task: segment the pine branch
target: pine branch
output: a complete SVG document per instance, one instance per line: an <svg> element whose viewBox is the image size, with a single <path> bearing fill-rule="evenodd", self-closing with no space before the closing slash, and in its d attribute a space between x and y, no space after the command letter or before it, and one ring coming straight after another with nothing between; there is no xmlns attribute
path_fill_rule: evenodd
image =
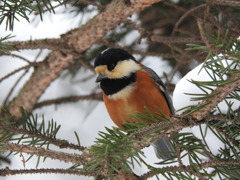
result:
<svg viewBox="0 0 240 180"><path fill-rule="evenodd" d="M203 27L204 23L205 22L201 19L199 18L195 21L197 21L198 28L201 36L201 38L204 43L209 49L209 50L215 54L218 54L222 52L217 48L216 48L214 44L213 45L205 35L205 32Z"/></svg>
<svg viewBox="0 0 240 180"><path fill-rule="evenodd" d="M216 115L211 115L212 119L219 121L223 121L238 125L240 125L240 122L234 121L234 120L227 117L228 116Z"/></svg>
<svg viewBox="0 0 240 180"><path fill-rule="evenodd" d="M173 37L175 36L170 37L166 37L153 35L153 36L150 37L150 40L156 42L168 44L185 44L189 43L200 44L204 42L201 40L191 38L187 37Z"/></svg>
<svg viewBox="0 0 240 180"><path fill-rule="evenodd" d="M0 121L0 133L4 135L0 138L0 142L6 142L4 141L13 142L17 142L17 144L22 144L40 147L46 146L48 148L50 144L52 144L60 148L67 148L82 151L86 149L86 147L81 146L79 142L77 146L76 144L70 143L67 140L57 139L56 136L61 126L56 124L57 123L52 120L45 124L44 117L41 122L38 121L38 117L34 116L23 109L21 109L22 115L21 119L22 121L20 122L22 126L20 128L19 126L14 119L10 113L6 110L5 111L8 115L9 117ZM76 133L74 135L78 136ZM20 137L15 137L18 136Z"/></svg>
<svg viewBox="0 0 240 180"><path fill-rule="evenodd" d="M82 28L76 29L67 33L62 36L66 41L68 43L69 47L73 48L76 52L82 52L89 48L89 44L93 44L97 42L104 34L110 30L112 30L115 26L134 13L136 13L153 4L161 1L163 0L132 0L130 6L126 5L125 1L123 0L115 0L106 6L105 11L104 11L93 18L89 23L85 24ZM124 9L124 11L121 10Z"/></svg>
<svg viewBox="0 0 240 180"><path fill-rule="evenodd" d="M240 86L240 73L235 73L237 74L234 74L227 79L226 80L228 83L215 89L210 95L213 95L213 97L202 101L198 104L199 107L204 105L204 107L193 113L192 114L193 117L198 120L202 120L205 116L206 117L209 112L215 108L218 104L219 103L226 98L226 96L230 94L233 90L239 86Z"/></svg>
<svg viewBox="0 0 240 180"><path fill-rule="evenodd" d="M240 2L238 1L224 0L204 0L207 2L211 5L211 4L215 5L228 6L235 6L233 7L237 6L240 6Z"/></svg>
<svg viewBox="0 0 240 180"><path fill-rule="evenodd" d="M10 169L7 167L3 169L0 169L0 176L18 175L27 174L66 174L82 176L93 176L95 175L94 172L88 171L79 170L63 169L26 169L18 170L20 169L14 170L16 169Z"/></svg>
<svg viewBox="0 0 240 180"><path fill-rule="evenodd" d="M193 172L196 170L194 170L192 165L189 165L185 166L172 166L160 168L154 169L154 171L150 171L139 177L141 178L138 179L143 180L144 180L159 174L164 174L168 172L172 172L170 173L177 172L185 172L189 173L194 176L196 176L197 175ZM211 160L206 162L205 162L201 164L195 164L194 167L196 167L198 171L202 170L203 169L214 167L223 166L238 166L240 169L240 162L234 161L225 161L215 160ZM206 179L208 178L204 178L202 179Z"/></svg>
<svg viewBox="0 0 240 180"><path fill-rule="evenodd" d="M45 141L45 144L52 144L59 147L60 148L67 148L82 151L86 149L87 148L79 145L69 143L65 140L63 140L47 136L31 131L30 131L16 127L11 126L9 127L4 127L4 126L1 122L0 124L5 130L5 131L17 134L20 134L29 136L29 138L33 137L43 140L41 141ZM20 139L19 140L20 142Z"/></svg>
<svg viewBox="0 0 240 180"><path fill-rule="evenodd" d="M83 156L65 153L28 146L6 143L1 144L7 149L11 151L30 154L34 155L47 157L77 164L78 165L84 164L86 169L91 172L95 172L95 175L98 174L104 177L109 177L111 174L115 177L119 176L122 177L119 170L117 174L116 174L109 168L113 166L123 168L124 172L123 175L126 175L127 170L129 161L126 160L130 157L133 158L134 156L137 158L141 156L136 155L141 149L150 145L156 138L163 137L173 134L178 131L186 127L190 127L199 125L209 120L205 119L201 121L196 121L190 116L186 116L184 117L173 117L168 121L163 121L159 123L155 123L139 130L129 135L122 133L122 130L115 128L116 131L108 129L110 134L102 135L103 139L99 139L100 144L94 145L89 149L85 151ZM199 169L207 168L205 164L197 161L198 165L194 164L189 165L190 169L182 163L177 167L177 171L182 172L204 179L204 176L200 173L191 168L201 166ZM179 160L185 155L180 155L185 148L190 148L188 154L191 155L196 149L196 153L204 147L202 146L196 148L196 144L192 145L188 143L186 147L180 146L179 153ZM174 169L168 169L166 167L157 169L150 173L143 175L143 179L146 176L152 176L160 173L166 173L174 171ZM192 139L192 135L188 137L190 138L187 142L187 138L185 135L182 143L189 142L200 141L197 139ZM222 121L222 119L217 116L212 116L217 118L216 120ZM232 165L237 165L240 163L233 161ZM132 173L129 174L127 173L130 178ZM215 120L211 119L210 123ZM106 140L107 144L103 144ZM120 164L118 166L114 163ZM151 114L150 117L154 117ZM140 123L134 123L137 125ZM160 131L163 134L159 134ZM65 161L66 158L69 161ZM44 139L47 141L49 139ZM116 141L120 140L120 142ZM213 162L212 160L209 162Z"/></svg>
<svg viewBox="0 0 240 180"><path fill-rule="evenodd" d="M82 156L81 155L68 153L51 150L37 147L29 146L25 145L21 145L12 143L5 143L1 142L0 145L7 149L6 150L19 153L26 153L32 155L40 156L62 161L67 162L73 163L79 165L83 165L87 163L87 159Z"/></svg>
<svg viewBox="0 0 240 180"><path fill-rule="evenodd" d="M68 47L80 54L84 52L94 44L100 40L104 35L129 16L146 8L157 2L159 2L162 0L132 0L130 6L126 6L124 0L115 0L106 6L105 10L100 13L83 26L73 30L61 36L61 39L68 44ZM20 91L17 97L14 98L9 104L7 108L15 117L20 118L21 114L19 111L19 106L23 107L31 112L37 101L52 81L54 81L65 68L69 66L70 63L74 61L74 56L69 54L63 54L58 51L54 51L45 59L41 65L37 67L30 78Z"/></svg>
<svg viewBox="0 0 240 180"><path fill-rule="evenodd" d="M41 49L58 50L63 50L63 51L68 49L68 46L67 48L66 44L63 39L52 38L50 39L38 39L34 40L20 41L10 41L2 43L2 44L7 46L12 47L12 49L8 49L8 51L12 51L28 49Z"/></svg>

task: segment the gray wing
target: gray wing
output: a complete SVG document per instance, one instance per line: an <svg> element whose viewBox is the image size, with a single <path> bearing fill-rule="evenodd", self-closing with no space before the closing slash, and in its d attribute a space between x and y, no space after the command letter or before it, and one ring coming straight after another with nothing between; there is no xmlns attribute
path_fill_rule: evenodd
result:
<svg viewBox="0 0 240 180"><path fill-rule="evenodd" d="M161 91L162 91L165 98L167 102L170 109L171 114L174 115L175 113L175 112L172 101L168 93L164 84L160 78L156 73L156 72L149 68L145 66L143 66L142 69L150 73L155 82L157 82L158 85Z"/></svg>
<svg viewBox="0 0 240 180"><path fill-rule="evenodd" d="M156 155L159 159L161 159L165 160L171 158L175 158L176 156L176 152L170 140L165 138L161 138L157 140L152 144L154 148ZM150 73L155 82L157 82L158 85L160 90L161 90L164 95L170 109L171 114L175 115L175 111L170 97L166 90L166 88L164 84L158 75L151 69L145 66L143 66L142 69Z"/></svg>

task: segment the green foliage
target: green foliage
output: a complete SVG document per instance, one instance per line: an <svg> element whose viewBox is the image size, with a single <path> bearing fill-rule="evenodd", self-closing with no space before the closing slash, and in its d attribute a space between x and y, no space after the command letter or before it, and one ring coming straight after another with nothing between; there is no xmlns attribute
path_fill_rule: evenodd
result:
<svg viewBox="0 0 240 180"><path fill-rule="evenodd" d="M223 100L226 105L224 109L223 107L218 105L207 117L207 123L203 126L199 126L201 134L202 144L207 148L203 151L209 159L217 160L221 162L240 162L240 142L239 113L240 115L239 107L233 106L233 99L235 103L240 101L240 88L237 87ZM213 98L217 93L212 93L215 89L234 82L226 79L236 73L239 73L240 67L240 59L239 42L236 38L228 37L227 32L223 39L220 34L214 35L206 35L212 44L210 47L203 45L189 44L190 48L186 50L200 50L207 51L208 53L207 59L203 65L203 68L211 80L205 81L199 81L191 80L190 82L197 86L202 92L201 94L187 93L185 94L191 95L193 100L199 101ZM214 170L211 174L207 174L209 179L214 179L214 177L218 177L221 179L235 179L240 176L239 171L239 166L231 165L232 166L220 165L220 163L214 166ZM210 145L215 142L208 142L209 134L213 134L212 136L216 139L218 139L223 145L217 148L218 152L212 152ZM196 106L191 106L191 111L187 115L204 107L202 104L202 107ZM216 47L219 51L219 55L215 53Z"/></svg>
<svg viewBox="0 0 240 180"><path fill-rule="evenodd" d="M99 135L102 138L97 138L95 142L96 142L96 145L92 146L89 150L91 152L86 155L92 157L90 163L84 167L88 170L94 170L96 167L99 173L106 169L108 170L108 174L110 178L113 178L115 172L119 172L120 169L124 171L125 172L130 172L131 170L130 164L131 165L133 165L133 160L140 161L141 163L142 159L140 155L142 151L135 146L134 145L135 143L139 143L139 141L132 139L132 135L127 135L126 132L117 128L113 128L113 129L106 128L107 132L100 132Z"/></svg>
<svg viewBox="0 0 240 180"><path fill-rule="evenodd" d="M4 136L0 136L0 142L6 142L6 141L22 145L24 145L36 147L44 147L48 149L50 145L54 145L59 146L62 144L64 144L68 142L65 140L60 140L56 139L56 135L58 132L61 126L56 124L53 120L49 121L46 124L44 119L43 117L41 121L39 121L37 115L34 116L33 114L29 113L23 109L21 107L22 116L21 120L21 124L20 128L18 123L14 121L14 117L5 109L4 110L8 115L8 117L4 119L0 120L0 134ZM4 153L6 150L5 145L4 143L0 143L0 148ZM26 160L30 160L29 159L34 156L32 155ZM39 162L38 160L37 165Z"/></svg>
<svg viewBox="0 0 240 180"><path fill-rule="evenodd" d="M10 39L14 37L15 36L9 35L8 35L4 37L0 37L0 52L2 52L6 54L9 54L9 49L12 49L10 50L14 49L13 46L6 44L2 43L5 41Z"/></svg>
<svg viewBox="0 0 240 180"><path fill-rule="evenodd" d="M106 128L106 132L99 132L99 138L96 139L95 144L89 148L82 156L91 160L82 167L73 164L71 169L79 171L95 172L96 177L105 171L110 179L114 179L115 173L120 172L126 173L132 171L135 163L147 166L153 175L161 175L167 179L171 179L174 177L178 179L198 179L195 177L206 177L213 180L216 176L235 179L239 174L238 166L233 163L240 163L240 148L239 111L235 111L228 114L214 115L208 117L206 125L200 127L202 137L198 138L191 133L182 132L174 133L170 136L177 150L177 159L160 160L155 166L149 165L144 158L145 157L141 149L147 146L156 139L166 134L171 127L166 125L161 127L155 126L153 124L163 123L168 120L159 113L152 114L146 107L145 115L138 113L135 117L140 123L129 122L125 124L128 129L124 130L117 128ZM51 144L59 146L64 143L68 143L67 140L57 140L56 135L61 127L52 120L45 124L43 117L39 122L36 117L22 109L22 125L20 129L14 121L14 117L5 110L8 114L8 118L2 119L0 133L5 135L0 138L1 142L8 140L14 143L37 147L44 147L48 149ZM210 131L226 146L218 147L218 153L214 152L209 148L208 131ZM202 165L209 161L219 162L206 167ZM152 125L143 121L142 119L152 121ZM211 173L206 170L210 167L215 170ZM232 163L230 168L226 167L225 163ZM1 150L6 150L3 143L1 144ZM75 133L77 139L80 146L79 136ZM183 164L176 167L176 162ZM153 127L150 131L148 127ZM40 156L38 162L40 161Z"/></svg>
<svg viewBox="0 0 240 180"><path fill-rule="evenodd" d="M59 4L63 4L65 0L23 0L19 1L13 0L4 0L0 2L0 26L5 20L6 25L6 29L14 30L13 29L15 20L19 21L20 19L19 17L23 18L29 22L29 15L35 12L39 13L41 19L42 21L42 13L46 12L44 11L53 12L54 14L54 8L53 4L57 3Z"/></svg>
<svg viewBox="0 0 240 180"><path fill-rule="evenodd" d="M203 68L211 79L212 80L206 81L199 81L191 80L191 83L195 84L198 88L202 90L203 94L185 93L193 96L192 100L200 101L201 100L212 98L215 94L210 94L216 87L220 87L229 83L233 83L230 81L226 81L227 77L239 72L240 68L240 55L239 46L240 44L238 39L229 37L227 32L224 37L220 37L219 33L215 35L207 35L213 44L214 48L219 48L220 53L216 55L211 49L205 45L189 44L187 45L192 47L186 50L204 50L208 52L208 55L203 65ZM229 100L231 99L240 100L239 91L240 93L240 88L238 87L232 92L228 95L226 99Z"/></svg>
<svg viewBox="0 0 240 180"><path fill-rule="evenodd" d="M141 130L151 125L145 121L149 121L155 123L163 122L166 118L162 116L160 110L157 114L153 114L145 107L145 114L137 113L137 115L130 115L134 118L139 122L128 122L122 123L125 129L121 129L113 127L112 129L106 128L106 132L99 132L100 138L97 138L95 142L97 144L88 149L89 153L85 154L86 156L91 158L91 161L85 166L86 170L97 170L99 174L107 168L108 173L108 177L113 178L116 172L123 171L124 173L131 172L132 168L134 168L134 164L136 163L140 165L144 164L150 168L151 168L144 159L145 156L141 150L141 147L144 147L159 138L166 133L169 127L160 128L156 128L151 131L145 133L141 133ZM163 132L160 134L155 132L161 131ZM174 159L169 160L169 162Z"/></svg>

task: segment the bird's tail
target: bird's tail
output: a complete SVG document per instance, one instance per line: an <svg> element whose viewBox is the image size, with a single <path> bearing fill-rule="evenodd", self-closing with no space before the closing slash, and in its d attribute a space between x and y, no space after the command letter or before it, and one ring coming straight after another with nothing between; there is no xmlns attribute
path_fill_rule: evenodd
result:
<svg viewBox="0 0 240 180"><path fill-rule="evenodd" d="M153 145L156 155L159 159L163 159L164 160L176 157L176 152L172 144L169 139L164 138L160 138L162 139L159 139L153 143Z"/></svg>

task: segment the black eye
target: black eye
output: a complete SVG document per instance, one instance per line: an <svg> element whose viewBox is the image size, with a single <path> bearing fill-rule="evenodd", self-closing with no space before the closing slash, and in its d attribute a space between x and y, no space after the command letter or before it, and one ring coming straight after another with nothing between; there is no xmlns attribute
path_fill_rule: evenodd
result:
<svg viewBox="0 0 240 180"><path fill-rule="evenodd" d="M108 66L108 70L110 71L114 69L115 68L115 64L111 64L109 65Z"/></svg>

